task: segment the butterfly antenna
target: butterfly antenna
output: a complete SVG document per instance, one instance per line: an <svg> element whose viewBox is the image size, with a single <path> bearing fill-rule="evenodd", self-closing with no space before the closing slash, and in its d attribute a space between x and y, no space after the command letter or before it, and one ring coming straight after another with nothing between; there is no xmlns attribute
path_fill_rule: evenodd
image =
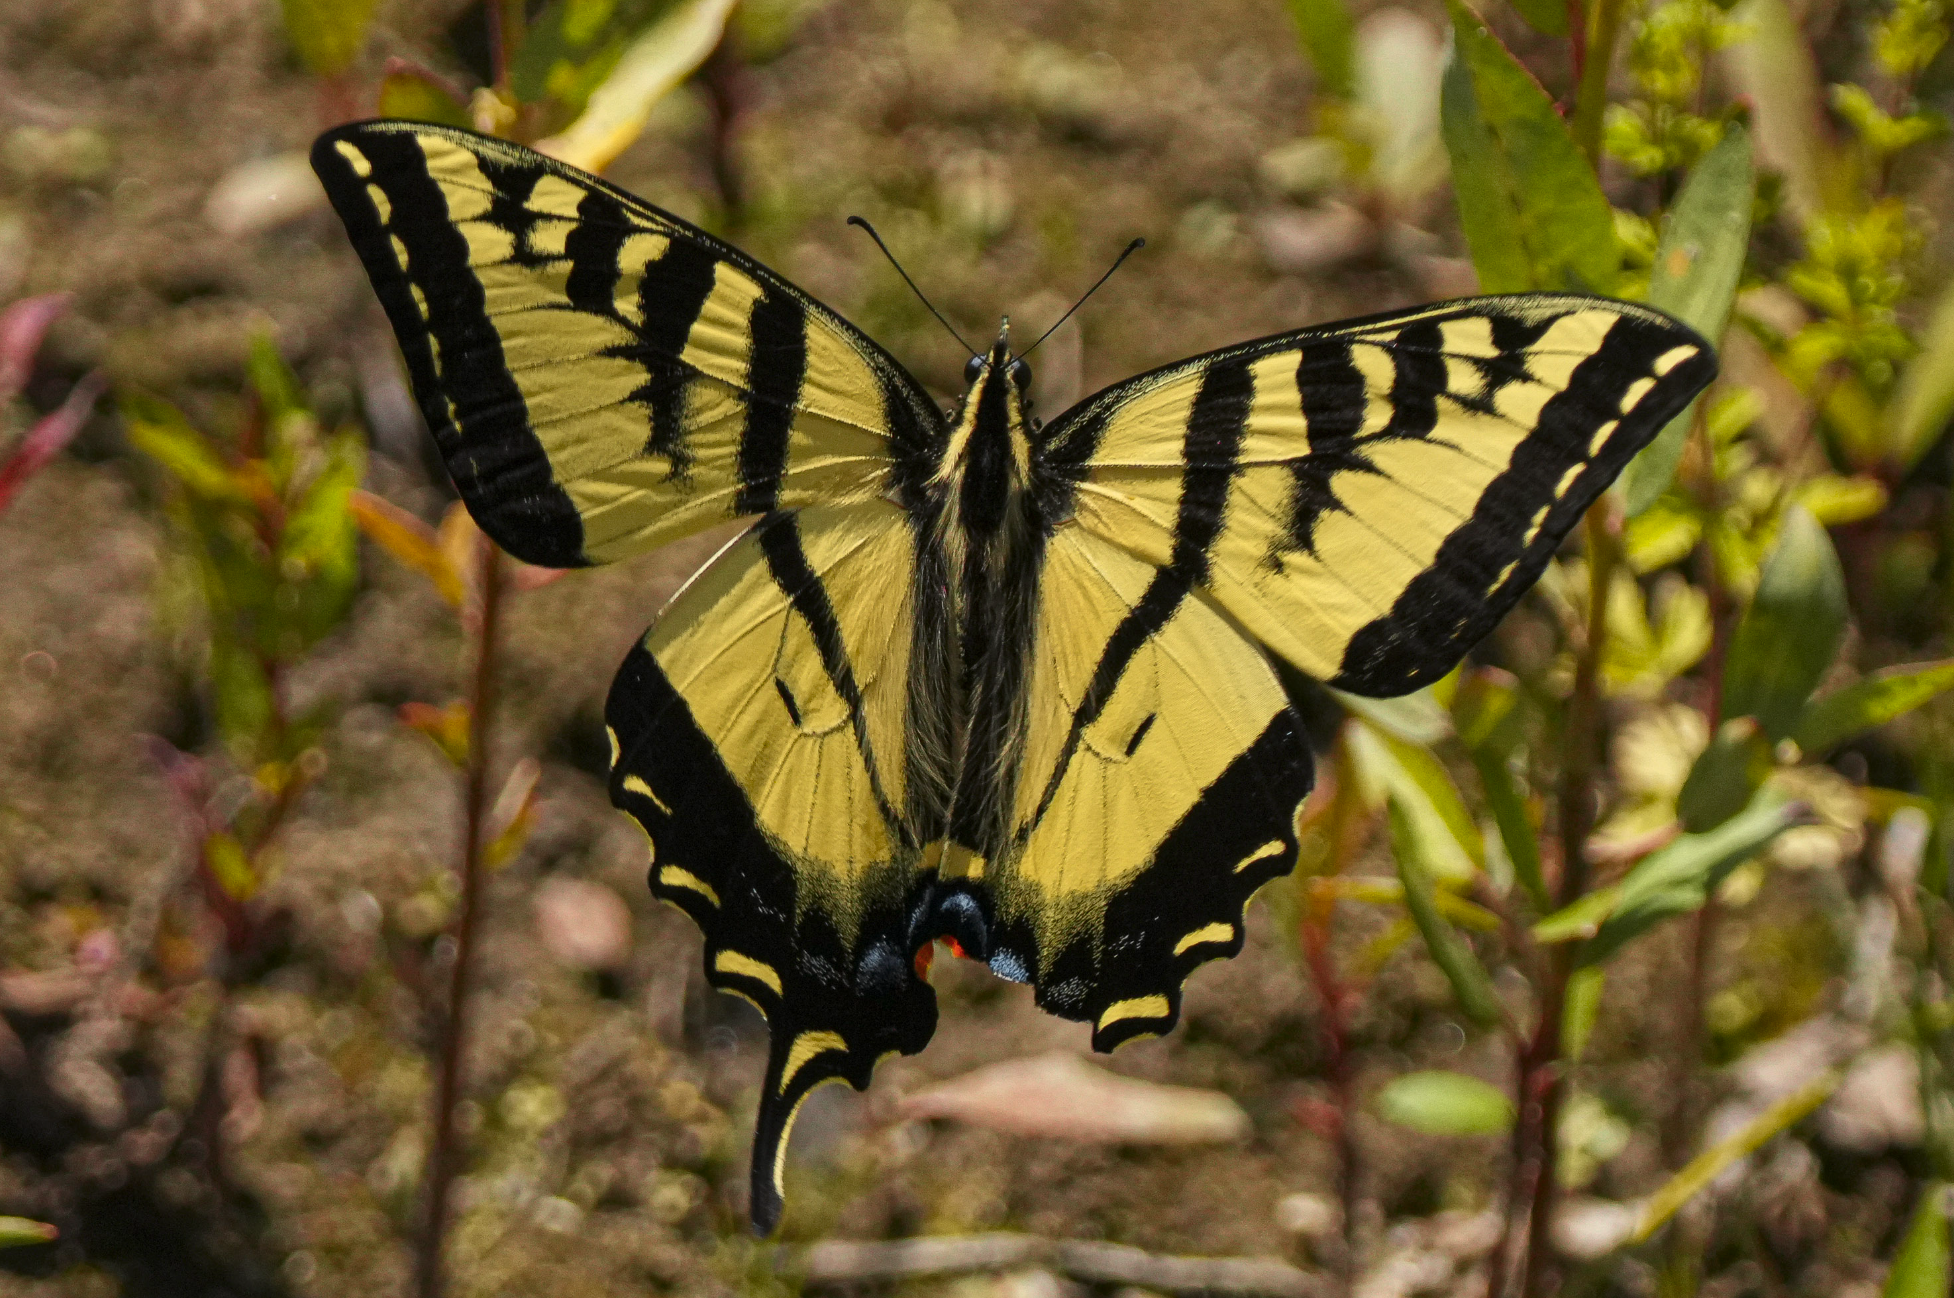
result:
<svg viewBox="0 0 1954 1298"><path fill-rule="evenodd" d="M864 229L877 245L923 304L972 356L980 354L966 342L942 314L927 298L895 257L879 234L867 220L859 215L852 215L847 218L847 224Z"/></svg>
<svg viewBox="0 0 1954 1298"><path fill-rule="evenodd" d="M1135 238L1094 285L1029 348L1019 355L1018 359L1024 359L1048 338L1102 286L1128 257L1145 246L1145 238Z"/></svg>

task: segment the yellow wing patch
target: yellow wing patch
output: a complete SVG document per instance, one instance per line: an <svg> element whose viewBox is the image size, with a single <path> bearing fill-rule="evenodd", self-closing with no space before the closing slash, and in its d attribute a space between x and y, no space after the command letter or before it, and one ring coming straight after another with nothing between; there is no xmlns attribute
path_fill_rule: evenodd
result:
<svg viewBox="0 0 1954 1298"><path fill-rule="evenodd" d="M941 419L913 381L853 327L741 254L682 221L537 153L464 132L410 123L368 123L327 134L313 159L402 341L414 387L459 486L484 529L519 557L551 566L610 561L737 516L814 503L863 500L889 488L894 445L926 442Z"/></svg>

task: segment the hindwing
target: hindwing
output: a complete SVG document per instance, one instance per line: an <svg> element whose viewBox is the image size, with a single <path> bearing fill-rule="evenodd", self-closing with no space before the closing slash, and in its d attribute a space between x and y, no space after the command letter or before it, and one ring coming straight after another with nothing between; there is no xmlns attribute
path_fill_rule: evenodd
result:
<svg viewBox="0 0 1954 1298"><path fill-rule="evenodd" d="M1540 294L1469 299L1267 338L1172 365L1109 388L1052 421L1037 447L1045 509L1204 588L1259 641L1300 669L1341 689L1380 697L1404 693L1441 676L1502 617L1538 576L1562 538L1625 465L1715 373L1714 353L1697 334L1655 310L1601 298Z"/></svg>
<svg viewBox="0 0 1954 1298"><path fill-rule="evenodd" d="M1308 747L1268 660L1215 603L1181 577L1076 528L1064 528L1046 546L1027 685L1029 722L1016 799L1014 851L984 879L994 917L992 969L1001 950L1037 984L1039 1004L1056 1013L1094 1023L1093 1046L1105 1051L1132 1037L1165 1033L1177 1021L1182 983L1198 964L1241 951L1244 908L1257 887L1294 867L1297 813L1313 782Z"/></svg>
<svg viewBox="0 0 1954 1298"><path fill-rule="evenodd" d="M769 515L725 550L678 594L628 657L611 691L606 713L614 747L611 798L644 828L651 843L651 889L692 916L705 934L708 981L752 1000L769 1019L771 1050L753 1145L754 1220L768 1230L779 1214L785 1141L798 1105L815 1085L839 1079L862 1089L882 1054L921 1050L935 1026L934 996L913 965L916 920L927 886L918 836L904 814L905 734L914 560L912 534L900 509L879 503Z"/></svg>
<svg viewBox="0 0 1954 1298"><path fill-rule="evenodd" d="M741 252L621 190L530 150L459 129L380 120L336 128L317 141L311 159L371 279L404 351L417 400L470 510L487 533L524 561L557 568L609 561L738 516L893 492L913 496L942 419L912 378L860 331Z"/></svg>

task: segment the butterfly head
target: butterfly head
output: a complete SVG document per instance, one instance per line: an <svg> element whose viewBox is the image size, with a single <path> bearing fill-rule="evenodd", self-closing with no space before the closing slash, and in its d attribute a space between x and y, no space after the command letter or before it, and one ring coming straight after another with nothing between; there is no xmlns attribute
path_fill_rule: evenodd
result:
<svg viewBox="0 0 1954 1298"><path fill-rule="evenodd" d="M1031 456L1029 404L1030 368L1010 350L1008 317L989 351L971 356L965 371L967 387L960 409L956 412L936 478L946 484L955 481L966 521L981 532L999 525L1008 500L1028 482Z"/></svg>
<svg viewBox="0 0 1954 1298"><path fill-rule="evenodd" d="M964 377L969 393L975 394L986 377L992 373L1000 373L1015 389L1020 406L1028 408L1032 374L1027 362L1013 356L1009 347L1009 322L1007 316L1003 322L999 336L987 354L973 354L965 365Z"/></svg>

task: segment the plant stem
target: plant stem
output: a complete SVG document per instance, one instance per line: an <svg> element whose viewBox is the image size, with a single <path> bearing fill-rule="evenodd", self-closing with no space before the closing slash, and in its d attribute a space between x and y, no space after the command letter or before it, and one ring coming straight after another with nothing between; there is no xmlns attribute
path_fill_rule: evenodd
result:
<svg viewBox="0 0 1954 1298"><path fill-rule="evenodd" d="M440 1047L439 1072L432 1113L433 1140L426 1171L426 1213L424 1233L418 1244L416 1264L418 1298L440 1298L445 1289L444 1243L451 1216L451 1191L459 1166L457 1117L467 1053L471 978L479 920L488 804L489 734L493 707L502 575L499 549L485 536L480 538L480 584L482 604L469 702L469 739L461 891L455 932L456 946Z"/></svg>
<svg viewBox="0 0 1954 1298"><path fill-rule="evenodd" d="M1558 808L1561 863L1557 905L1564 908L1586 894L1590 879L1585 847L1596 817L1596 782L1602 747L1601 665L1607 641L1608 593L1612 584L1616 550L1609 519L1610 501L1605 497L1590 508L1585 519L1590 586L1586 632L1577 657L1573 690L1568 706ZM1515 1189L1525 1186L1530 1205L1523 1295L1534 1298L1543 1292L1551 1254L1551 1233L1557 1183L1557 1128L1563 1090L1561 1029L1568 981L1576 966L1573 944L1562 944L1554 950L1533 1040L1523 1053L1520 1082L1521 1122L1530 1151L1523 1176L1516 1176ZM1605 64L1604 50L1591 46L1590 58ZM1614 1L1599 0L1597 12Z"/></svg>
<svg viewBox="0 0 1954 1298"><path fill-rule="evenodd" d="M1614 51L1626 14L1629 0L1594 0L1586 26L1572 128L1574 139L1598 173L1600 167L1603 118L1607 102L1608 82Z"/></svg>
<svg viewBox="0 0 1954 1298"><path fill-rule="evenodd" d="M1694 1082L1705 1052L1704 1021L1718 904L1713 894L1691 918L1691 954L1684 1007L1683 1039L1673 1057L1670 1084L1670 1107L1661 1130L1665 1165L1677 1170L1689 1160L1696 1115ZM1708 731L1713 737L1721 721L1723 672L1733 621L1731 603L1721 581L1715 557L1706 543L1701 550L1700 565L1712 623L1712 642L1705 661L1706 694L1703 707ZM1715 474L1714 448L1709 437L1705 414L1699 405L1695 426L1703 449L1704 477L1700 490L1707 513L1714 517L1722 506Z"/></svg>
<svg viewBox="0 0 1954 1298"><path fill-rule="evenodd" d="M1344 1011L1347 991L1337 973L1329 947L1332 900L1308 899L1301 937L1310 971L1323 1003L1321 1028L1329 1057L1327 1069L1335 1108L1335 1146L1337 1157L1337 1184L1342 1220L1343 1257L1340 1270L1347 1287L1356 1273L1355 1229L1357 1210L1357 1155L1353 1130L1354 1079L1348 1048Z"/></svg>

